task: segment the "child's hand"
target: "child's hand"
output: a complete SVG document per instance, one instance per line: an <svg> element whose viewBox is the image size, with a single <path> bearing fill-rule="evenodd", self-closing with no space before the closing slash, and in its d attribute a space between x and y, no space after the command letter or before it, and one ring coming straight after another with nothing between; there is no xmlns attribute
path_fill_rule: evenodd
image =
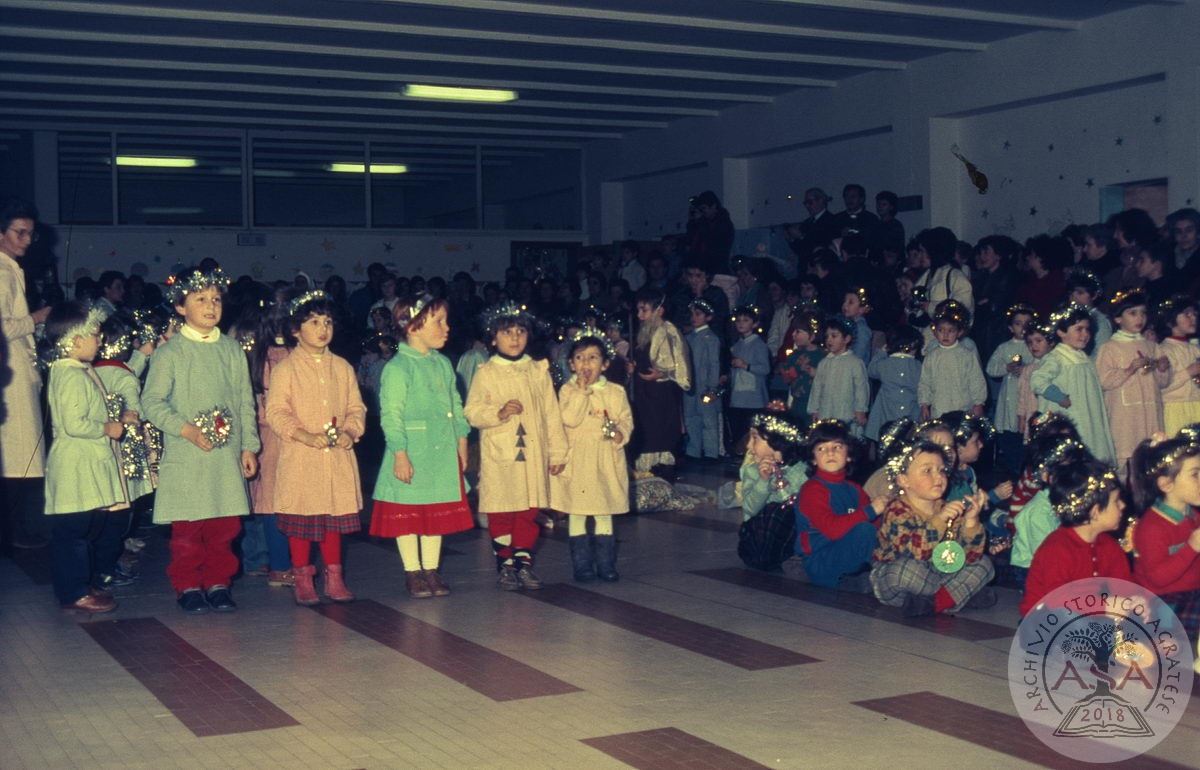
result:
<svg viewBox="0 0 1200 770"><path fill-rule="evenodd" d="M121 422L128 424L137 424L139 421L139 416L138 412L131 410L125 410L121 416Z"/></svg>
<svg viewBox="0 0 1200 770"><path fill-rule="evenodd" d="M1064 396L1060 404L1061 407L1069 409L1072 403L1069 396Z"/></svg>
<svg viewBox="0 0 1200 770"><path fill-rule="evenodd" d="M1005 481L998 485L993 490L994 494L1001 500L1006 500L1012 497L1013 489L1013 485L1011 481Z"/></svg>
<svg viewBox="0 0 1200 770"><path fill-rule="evenodd" d="M758 462L758 468L760 476L764 480L769 478L775 472L775 463L769 460L763 460Z"/></svg>
<svg viewBox="0 0 1200 770"><path fill-rule="evenodd" d="M921 404L920 409L921 421L929 421L931 414L931 408L929 404Z"/></svg>
<svg viewBox="0 0 1200 770"><path fill-rule="evenodd" d="M972 407L972 414L976 417L984 417L984 404L977 404Z"/></svg>
<svg viewBox="0 0 1200 770"><path fill-rule="evenodd" d="M241 459L242 471L244 478L249 479L256 475L258 468L257 458L254 452L243 450L241 453Z"/></svg>
<svg viewBox="0 0 1200 770"><path fill-rule="evenodd" d="M632 376L636 369L635 363L631 360L627 360L625 365L626 371L627 376Z"/></svg>
<svg viewBox="0 0 1200 770"><path fill-rule="evenodd" d="M468 462L468 444L466 438L460 438L458 441L457 453L461 471L466 469Z"/></svg>
<svg viewBox="0 0 1200 770"><path fill-rule="evenodd" d="M868 420L868 413L856 411L854 414L854 419L856 423L860 426L865 426Z"/></svg>
<svg viewBox="0 0 1200 770"><path fill-rule="evenodd" d="M138 348L138 351L147 357L151 356L155 349L155 341L152 340L147 342Z"/></svg>
<svg viewBox="0 0 1200 770"><path fill-rule="evenodd" d="M352 449L354 445L355 441L350 435L344 432L340 432L337 437L336 443L335 445L339 448L346 450Z"/></svg>
<svg viewBox="0 0 1200 770"><path fill-rule="evenodd" d="M200 449L205 452L211 451L213 447L212 443L205 436L198 426L188 423L183 426L180 435Z"/></svg>
<svg viewBox="0 0 1200 770"><path fill-rule="evenodd" d="M1009 362L1006 367L1007 372L1011 375L1019 375L1024 368L1024 364L1017 362Z"/></svg>
<svg viewBox="0 0 1200 770"><path fill-rule="evenodd" d="M1192 531L1188 538L1187 542L1190 548L1195 551L1200 552L1200 527Z"/></svg>
<svg viewBox="0 0 1200 770"><path fill-rule="evenodd" d="M405 451L401 451L396 453L394 460L394 474L399 481L406 484L411 484L413 476L413 467Z"/></svg>
<svg viewBox="0 0 1200 770"><path fill-rule="evenodd" d="M523 413L523 406L519 400L513 399L505 403L503 407L499 411L499 417L501 421L505 421L514 415Z"/></svg>
<svg viewBox="0 0 1200 770"><path fill-rule="evenodd" d="M798 374L794 368L788 367L790 368L783 369L780 374L783 381L788 384L795 382L798 377Z"/></svg>
<svg viewBox="0 0 1200 770"><path fill-rule="evenodd" d="M624 440L624 436L622 432L618 430L614 432L611 439L613 444L617 447L622 447Z"/></svg>
<svg viewBox="0 0 1200 770"><path fill-rule="evenodd" d="M891 500L885 496L881 496L871 500L870 503L871 508L873 509L877 516L882 516Z"/></svg>
<svg viewBox="0 0 1200 770"><path fill-rule="evenodd" d="M586 390L598 381L594 374L590 373L584 374L576 374L576 383L580 390Z"/></svg>
<svg viewBox="0 0 1200 770"><path fill-rule="evenodd" d="M1018 429L1017 433L1024 436L1026 429L1026 417L1017 417L1017 425Z"/></svg>
<svg viewBox="0 0 1200 770"><path fill-rule="evenodd" d="M658 369L652 369L648 372L644 373L639 373L638 375L642 380L654 382L664 378L664 375Z"/></svg>
<svg viewBox="0 0 1200 770"><path fill-rule="evenodd" d="M549 474L552 476L556 476L562 473L565 467L565 464L551 464L549 467Z"/></svg>
<svg viewBox="0 0 1200 770"><path fill-rule="evenodd" d="M1170 368L1170 364L1169 360L1165 355L1156 359L1155 361L1158 371L1162 372L1166 372Z"/></svg>
<svg viewBox="0 0 1200 770"><path fill-rule="evenodd" d="M302 430L298 430L294 435L295 440L309 447L316 449L325 449L329 446L327 437L323 434L319 434L312 432Z"/></svg>
<svg viewBox="0 0 1200 770"><path fill-rule="evenodd" d="M123 422L113 422L112 421L104 423L104 432L110 439L119 440L122 436L124 434L125 426Z"/></svg>
<svg viewBox="0 0 1200 770"><path fill-rule="evenodd" d="M1187 367L1187 372L1191 377L1195 377L1200 374L1200 360L1198 360Z"/></svg>
<svg viewBox="0 0 1200 770"><path fill-rule="evenodd" d="M736 368L748 368L747 363L743 359L734 357L730 363L731 367Z"/></svg>

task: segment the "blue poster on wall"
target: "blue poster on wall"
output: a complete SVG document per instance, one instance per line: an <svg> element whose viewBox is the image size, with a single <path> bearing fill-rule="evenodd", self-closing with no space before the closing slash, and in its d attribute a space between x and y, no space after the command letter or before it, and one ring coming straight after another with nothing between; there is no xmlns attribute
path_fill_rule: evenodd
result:
<svg viewBox="0 0 1200 770"><path fill-rule="evenodd" d="M784 236L784 229L780 227L761 227L757 228L738 229L735 233L731 255L767 259L784 278L789 280L796 277L797 261Z"/></svg>

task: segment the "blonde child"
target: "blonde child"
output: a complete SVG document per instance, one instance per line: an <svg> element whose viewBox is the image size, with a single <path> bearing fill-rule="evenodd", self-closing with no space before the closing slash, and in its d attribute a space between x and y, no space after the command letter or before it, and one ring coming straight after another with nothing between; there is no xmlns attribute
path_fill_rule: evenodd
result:
<svg viewBox="0 0 1200 770"><path fill-rule="evenodd" d="M947 412L959 410L982 416L987 396L987 387L976 351L960 342L969 324L968 314L960 305L953 304L944 307L933 319L933 333L937 345L927 352L922 366L918 392L922 420L939 417Z"/></svg>
<svg viewBox="0 0 1200 770"><path fill-rule="evenodd" d="M261 447L256 428L255 406L245 354L238 342L219 331L224 295L230 281L219 268L206 272L192 267L169 281L170 300L183 322L178 333L159 348L152 358L141 400L147 417L164 432L164 443L154 515L156 524L171 524L170 559L167 572L181 608L187 614L236 611L230 587L239 562L230 546L241 530L241 518L250 512L246 481L257 473L257 453Z"/></svg>
<svg viewBox="0 0 1200 770"><path fill-rule="evenodd" d="M509 302L487 311L485 327L495 354L477 370L463 413L470 424L480 430L481 450L479 493L479 511L486 514L497 563L499 589L506 590L538 590L543 583L533 570L533 552L539 532L537 516L541 508L551 507L550 479L563 471L567 458L567 446L560 409L546 361L532 359L526 352L532 326L532 317L516 304Z"/></svg>
<svg viewBox="0 0 1200 770"><path fill-rule="evenodd" d="M1158 354L1169 361L1170 380L1162 391L1164 431L1169 435L1173 435L1186 425L1200 421L1200 385L1197 381L1200 376L1200 348L1196 345L1197 313L1195 305L1186 297L1176 297L1158 305L1156 328L1159 340Z"/></svg>
<svg viewBox="0 0 1200 770"><path fill-rule="evenodd" d="M407 590L412 599L447 596L451 592L438 573L443 535L471 529L474 521L467 501L463 471L466 466L468 427L451 362L439 352L448 339L447 302L425 294L401 298L393 308L397 332L403 339L397 351L382 369L380 395L380 418L386 446L374 489L370 535L396 539L405 573Z"/></svg>
<svg viewBox="0 0 1200 770"><path fill-rule="evenodd" d="M312 544L318 543L324 564L323 593L334 602L350 602L355 598L344 583L341 536L361 530L358 514L362 507L361 483L353 447L365 431L365 410L352 365L329 351L337 309L325 291L309 291L288 304L288 331L292 345L290 354L273 368L265 412L268 424L280 439L274 492L275 523L289 541L295 603L305 606L319 603L314 584L315 567L311 563Z"/></svg>
<svg viewBox="0 0 1200 770"><path fill-rule="evenodd" d="M1133 572L1135 582L1152 591L1173 609L1191 639L1200 635L1200 472L1200 445L1187 438L1180 437L1156 443L1144 441L1135 452L1131 466L1131 481L1137 506L1144 511L1135 526L1132 539L1136 556Z"/></svg>
<svg viewBox="0 0 1200 770"><path fill-rule="evenodd" d="M1063 413L1073 421L1085 446L1099 461L1112 463L1116 457L1105 404L1095 365L1085 351L1091 338L1091 317L1087 309L1073 305L1067 305L1051 313L1049 320L1060 343L1045 356L1040 367L1030 378L1031 388L1038 397L1038 410L1044 412L1055 411Z"/></svg>
<svg viewBox="0 0 1200 770"><path fill-rule="evenodd" d="M568 449L563 473L551 477L551 498L555 509L567 513L569 541L574 580L587 583L596 577L609 583L620 579L616 567L616 545L612 517L629 511L628 469L624 449L634 428L632 414L624 389L608 381L603 374L615 353L609 340L596 328L583 328L571 341L569 360L572 377L559 390L559 401ZM594 523L594 535L589 539L587 523L590 518Z"/></svg>
<svg viewBox="0 0 1200 770"><path fill-rule="evenodd" d="M129 518L112 512L129 508L128 493L119 466L114 442L123 437L125 423L110 416L105 391L91 364L99 347L99 328L102 316L97 310L88 311L76 301L55 305L47 317L45 327L46 357L51 359L48 393L53 439L48 457L45 481L45 512L52 521L51 551L54 592L63 609L94 613L110 612L118 606L109 593L93 589L90 584L97 555L119 547Z"/></svg>
<svg viewBox="0 0 1200 770"><path fill-rule="evenodd" d="M1002 380L996 400L993 424L997 432L997 452L1001 460L1013 472L1020 467L1021 441L1018 414L1020 376L1033 357L1025 340L1026 329L1034 317L1034 312L1029 305L1017 304L1006 309L1005 314L1011 338L997 346L988 360L985 370L988 377Z"/></svg>
<svg viewBox="0 0 1200 770"><path fill-rule="evenodd" d="M826 322L824 346L828 354L817 366L809 399L808 410L812 420L835 419L852 426L851 431L859 434L867 422L869 401L869 387L865 363L850 351L855 332L854 324L846 318L836 317Z"/></svg>
<svg viewBox="0 0 1200 770"><path fill-rule="evenodd" d="M1147 321L1146 296L1139 292L1117 292L1110 304L1110 312L1118 328L1107 341L1100 345L1095 356L1097 372L1109 418L1118 474L1125 479L1129 461L1137 445L1163 429L1162 390L1170 379L1168 359L1158 356L1156 345L1143 336Z"/></svg>

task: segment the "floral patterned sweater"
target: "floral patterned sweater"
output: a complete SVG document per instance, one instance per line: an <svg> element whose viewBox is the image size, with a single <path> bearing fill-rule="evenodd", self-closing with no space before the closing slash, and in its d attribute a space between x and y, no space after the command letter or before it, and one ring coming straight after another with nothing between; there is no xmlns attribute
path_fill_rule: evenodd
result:
<svg viewBox="0 0 1200 770"><path fill-rule="evenodd" d="M942 533L934 527L901 496L890 502L883 515L879 533L879 544L873 555L873 561L880 563L897 560L905 557L927 561L932 557L933 549L942 538ZM956 539L963 547L966 553L966 563L975 563L984 554L985 532L981 525L973 534L966 535L959 525Z"/></svg>

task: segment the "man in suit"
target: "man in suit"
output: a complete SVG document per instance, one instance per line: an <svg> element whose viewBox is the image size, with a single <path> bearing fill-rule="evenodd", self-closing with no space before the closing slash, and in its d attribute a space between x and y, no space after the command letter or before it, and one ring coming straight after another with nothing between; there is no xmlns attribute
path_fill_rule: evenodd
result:
<svg viewBox="0 0 1200 770"><path fill-rule="evenodd" d="M866 194L862 185L852 183L845 185L842 193L845 206L845 210L834 216L833 221L835 237L856 234L869 239L874 230L879 224L879 218L865 208Z"/></svg>

